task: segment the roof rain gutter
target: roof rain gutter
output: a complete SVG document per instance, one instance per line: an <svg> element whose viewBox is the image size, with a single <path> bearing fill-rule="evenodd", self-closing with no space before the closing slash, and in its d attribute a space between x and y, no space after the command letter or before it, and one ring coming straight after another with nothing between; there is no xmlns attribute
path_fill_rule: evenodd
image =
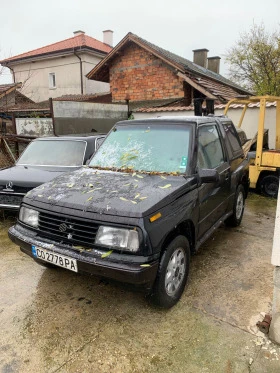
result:
<svg viewBox="0 0 280 373"><path fill-rule="evenodd" d="M74 55L79 59L80 63L80 80L81 90L81 94L83 94L83 76L82 65L82 61L80 57L75 50L74 48L73 52L74 50Z"/></svg>

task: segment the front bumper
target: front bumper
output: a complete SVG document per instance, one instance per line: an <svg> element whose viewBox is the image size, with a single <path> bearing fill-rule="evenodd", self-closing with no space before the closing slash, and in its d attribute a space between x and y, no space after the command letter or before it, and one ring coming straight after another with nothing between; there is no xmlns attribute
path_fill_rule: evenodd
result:
<svg viewBox="0 0 280 373"><path fill-rule="evenodd" d="M11 240L20 247L21 251L33 258L32 251L32 245L47 249L48 250L77 260L78 272L81 273L100 276L110 278L118 281L151 287L156 277L158 266L158 259L147 263L143 257L144 261L142 262L145 266L141 266L141 258L133 255L125 255L130 260L116 260L117 252L114 256L114 260L111 260L110 257L100 258L104 251L94 250L93 248L92 252L80 252L59 244L44 240L39 240L38 237L32 237L32 232L29 236L28 230L15 225L9 229L8 235ZM119 256L122 257L121 253Z"/></svg>

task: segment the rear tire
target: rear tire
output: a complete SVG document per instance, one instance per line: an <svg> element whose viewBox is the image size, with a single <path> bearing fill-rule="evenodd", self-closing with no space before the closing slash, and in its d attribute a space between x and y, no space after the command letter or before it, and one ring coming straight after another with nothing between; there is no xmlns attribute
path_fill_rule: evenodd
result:
<svg viewBox="0 0 280 373"><path fill-rule="evenodd" d="M235 227L239 226L242 220L243 216L245 201L245 191L243 186L239 185L236 190L233 207L233 213L229 218L225 220L225 224L229 226Z"/></svg>
<svg viewBox="0 0 280 373"><path fill-rule="evenodd" d="M260 181L260 190L262 194L268 197L275 198L277 198L278 194L279 182L279 177L275 175L271 174L272 175L267 175L263 177Z"/></svg>
<svg viewBox="0 0 280 373"><path fill-rule="evenodd" d="M175 238L166 248L161 258L157 275L153 288L151 296L153 303L160 307L168 309L175 305L179 300L184 290L188 278L190 258L190 248L189 243L186 237L180 235Z"/></svg>

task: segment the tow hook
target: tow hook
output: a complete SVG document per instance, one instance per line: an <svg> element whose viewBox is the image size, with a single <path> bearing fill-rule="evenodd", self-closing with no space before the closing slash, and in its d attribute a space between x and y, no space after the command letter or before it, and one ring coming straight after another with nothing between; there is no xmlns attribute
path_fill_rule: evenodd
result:
<svg viewBox="0 0 280 373"><path fill-rule="evenodd" d="M263 334L268 334L271 321L272 317L270 315L266 314L265 315L265 316L263 320L264 321L258 321L256 325L257 325L261 332L265 333Z"/></svg>

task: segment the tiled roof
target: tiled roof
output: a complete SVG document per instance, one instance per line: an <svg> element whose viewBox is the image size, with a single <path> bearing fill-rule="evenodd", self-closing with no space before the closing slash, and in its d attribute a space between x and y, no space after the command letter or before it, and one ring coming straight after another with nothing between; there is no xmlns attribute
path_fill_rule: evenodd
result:
<svg viewBox="0 0 280 373"><path fill-rule="evenodd" d="M211 79L219 81L225 84L243 91L245 91L243 88L229 80L221 75L211 71L187 59L177 55L162 48L157 46L134 34L131 34L134 38L139 40L142 43L157 51L168 59L174 62L182 67L187 72L198 73L196 74L203 75Z"/></svg>
<svg viewBox="0 0 280 373"><path fill-rule="evenodd" d="M133 101L129 101L129 110L132 111L138 111L138 109L153 108L160 107L173 106L182 105L181 101L183 100L181 99L176 99L172 98L174 99L163 99L151 100Z"/></svg>
<svg viewBox="0 0 280 373"><path fill-rule="evenodd" d="M87 48L92 49L105 54L109 53L112 49L112 47L85 34L80 34L75 36L43 47L18 55L8 58L4 60L0 61L0 63L8 63L14 61L28 58L38 56L51 54L56 53L67 50L83 48Z"/></svg>
<svg viewBox="0 0 280 373"><path fill-rule="evenodd" d="M159 58L160 58L187 77L189 79L193 80L196 84L205 89L211 94L211 89L215 92L213 95L223 100L227 100L241 94L252 94L235 83L229 80L221 75L211 71L196 64L191 61L159 47L132 33L128 33L109 54L92 69L87 75L88 79L101 80L99 81L109 82L109 73L110 65L108 62L116 56L118 51L125 47L127 43L133 42L139 45L140 47L145 48Z"/></svg>
<svg viewBox="0 0 280 373"><path fill-rule="evenodd" d="M21 83L15 83L11 84L4 84L0 85L0 99L3 95L8 94L13 91L16 90L16 89L21 87Z"/></svg>
<svg viewBox="0 0 280 373"><path fill-rule="evenodd" d="M94 101L99 98L102 99L104 98L110 100L108 101L112 101L112 96L110 92L104 92L106 93L88 94L73 94L65 95L58 97L54 98L53 101L65 101L84 102L89 102Z"/></svg>
<svg viewBox="0 0 280 373"><path fill-rule="evenodd" d="M231 103L230 108L236 109L240 109L244 108L244 105L242 104L232 104ZM248 106L250 108L259 108L260 106L260 102L249 103ZM276 101L270 101L272 102L266 101L266 107L276 107ZM226 105L222 104L218 105L215 105L215 108L218 109L222 109L226 107Z"/></svg>
<svg viewBox="0 0 280 373"><path fill-rule="evenodd" d="M160 106L150 107L139 107L139 108L134 111L136 112L148 113L159 112L168 112L189 111L194 111L194 109L193 105L187 106L175 106L169 105L171 106L164 106L158 107ZM243 109L245 105L241 104L231 104L230 107L232 109ZM259 102L255 103L252 103L248 104L248 108L257 108L261 107ZM266 102L266 107L276 107L276 101L272 102ZM227 106L224 104L219 104L214 106L215 110L219 109L223 109Z"/></svg>
<svg viewBox="0 0 280 373"><path fill-rule="evenodd" d="M236 88L228 85L226 85L220 80L218 81L208 77L204 76L196 76L189 78L193 81L197 84L198 84L202 87L207 91L214 95L217 99L223 102L234 98L237 96L237 92ZM239 92L240 90L240 86L238 90Z"/></svg>
<svg viewBox="0 0 280 373"><path fill-rule="evenodd" d="M17 90L15 92L15 100L17 104L24 103L33 103L35 102Z"/></svg>
<svg viewBox="0 0 280 373"><path fill-rule="evenodd" d="M41 111L46 112L50 112L50 105L48 99L47 101L39 102L40 103L30 102L23 102L17 103L14 105L8 108L7 111L8 113L17 112L37 112Z"/></svg>

